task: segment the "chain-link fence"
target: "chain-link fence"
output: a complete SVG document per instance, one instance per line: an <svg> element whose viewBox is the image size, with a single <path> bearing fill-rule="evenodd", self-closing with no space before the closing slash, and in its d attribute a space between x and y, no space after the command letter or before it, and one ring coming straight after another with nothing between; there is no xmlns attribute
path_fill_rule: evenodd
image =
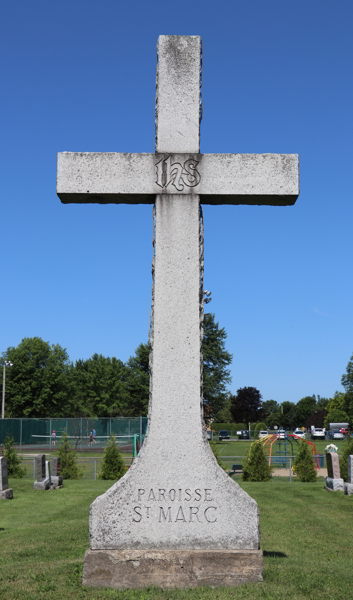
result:
<svg viewBox="0 0 353 600"><path fill-rule="evenodd" d="M104 438L108 439L110 435L121 436L139 435L142 440L147 431L147 417L136 417L134 418L76 418L58 419L8 418L0 420L0 446L2 446L6 437L12 437L14 440L14 444L20 448L27 446L38 445L47 445L51 438L53 430L55 431L58 438L66 432L72 440L78 444L82 440L89 440L90 432L95 431L96 438Z"/></svg>

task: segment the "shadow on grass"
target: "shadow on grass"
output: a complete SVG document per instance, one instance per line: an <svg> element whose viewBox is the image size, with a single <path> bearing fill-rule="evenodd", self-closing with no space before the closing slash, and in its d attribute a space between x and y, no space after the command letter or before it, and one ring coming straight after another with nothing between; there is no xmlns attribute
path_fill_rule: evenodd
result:
<svg viewBox="0 0 353 600"><path fill-rule="evenodd" d="M288 556L288 555L282 552L268 551L264 550L263 553L264 557L279 558L287 558Z"/></svg>

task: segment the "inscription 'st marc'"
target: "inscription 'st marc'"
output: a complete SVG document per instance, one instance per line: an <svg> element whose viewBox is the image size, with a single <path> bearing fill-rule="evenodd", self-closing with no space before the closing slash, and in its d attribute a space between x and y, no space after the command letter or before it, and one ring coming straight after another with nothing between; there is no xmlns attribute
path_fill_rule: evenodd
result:
<svg viewBox="0 0 353 600"><path fill-rule="evenodd" d="M200 183L201 177L200 173L196 169L199 161L191 158L186 160L183 165L177 162L171 163L171 156L169 155L156 163L156 168L157 178L156 183L161 187L166 189L169 185L173 185L178 192L184 191L184 186L189 187L195 187Z"/></svg>

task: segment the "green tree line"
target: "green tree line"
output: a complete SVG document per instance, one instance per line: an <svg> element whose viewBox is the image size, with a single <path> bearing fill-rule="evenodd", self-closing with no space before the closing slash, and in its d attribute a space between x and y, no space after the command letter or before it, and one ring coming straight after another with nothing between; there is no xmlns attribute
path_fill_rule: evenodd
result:
<svg viewBox="0 0 353 600"><path fill-rule="evenodd" d="M24 338L17 347L9 347L3 354L3 361L10 361L14 365L6 369L6 392L5 417L53 418L68 417L120 417L147 416L149 395L149 360L150 348L148 344L140 344L135 353L127 362L97 354L86 360L80 359L74 364L70 359L67 351L58 344L50 344L38 337ZM203 345L204 369L203 379L205 407L205 412L212 418L223 408L230 394L226 386L231 382L229 367L233 358L225 349L226 331L216 322L214 314L206 313L204 319L204 336ZM3 369L0 369L0 386L2 383Z"/></svg>

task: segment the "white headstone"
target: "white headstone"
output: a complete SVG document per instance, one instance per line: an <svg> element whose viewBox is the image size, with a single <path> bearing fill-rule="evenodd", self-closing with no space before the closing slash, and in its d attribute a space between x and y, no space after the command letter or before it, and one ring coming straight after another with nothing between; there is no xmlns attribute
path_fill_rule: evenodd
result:
<svg viewBox="0 0 353 600"><path fill-rule="evenodd" d="M85 583L98 586L96 575L91 576L89 562L95 551L130 551L183 552L198 551L259 552L259 514L257 504L218 465L207 442L202 419L202 363L201 346L203 327L203 224L200 203L219 204L264 204L279 205L294 204L299 192L298 156L294 155L203 155L199 153L201 42L199 36L160 36L158 43L156 142L156 154L119 154L59 153L58 158L57 192L62 202L110 202L153 203L155 219L153 309L149 433L140 454L126 475L92 503L90 515L90 553L85 557ZM228 562L229 574L208 579L208 584L236 577ZM258 562L255 575L249 571L244 580L261 580L261 569ZM99 583L115 587L131 587L120 583L117 574L114 581ZM217 564L213 554L209 564Z"/></svg>

